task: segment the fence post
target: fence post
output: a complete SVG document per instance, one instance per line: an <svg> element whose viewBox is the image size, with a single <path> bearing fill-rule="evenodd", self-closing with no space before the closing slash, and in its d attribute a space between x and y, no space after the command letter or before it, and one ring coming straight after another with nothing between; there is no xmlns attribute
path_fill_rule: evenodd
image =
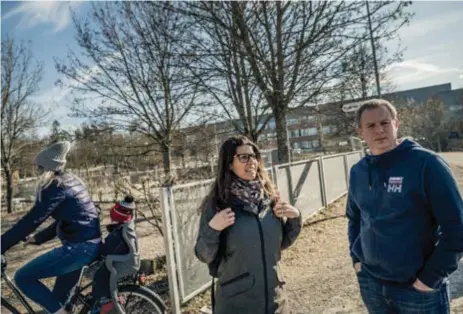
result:
<svg viewBox="0 0 463 314"><path fill-rule="evenodd" d="M169 290L172 312L175 314L180 314L180 302L176 268L174 247L172 230L171 217L170 212L172 201L172 193L171 186L167 185L162 187L160 192L161 198L161 207L163 227L165 249L166 253L166 259L168 274Z"/></svg>
<svg viewBox="0 0 463 314"><path fill-rule="evenodd" d="M292 178L291 165L291 161L287 166L287 176L289 193L290 203L293 207L295 205L294 190L293 192Z"/></svg>
<svg viewBox="0 0 463 314"><path fill-rule="evenodd" d="M277 172L278 167L277 165L273 165L272 168L272 178L277 189L278 191L278 187Z"/></svg>
<svg viewBox="0 0 463 314"><path fill-rule="evenodd" d="M344 164L345 173L346 183L346 187L348 190L349 186L349 170L350 170L348 166L347 155L349 153L345 153L343 156Z"/></svg>
<svg viewBox="0 0 463 314"><path fill-rule="evenodd" d="M322 201L323 206L325 207L328 205L327 201L326 190L326 186L324 170L324 163L323 156L321 156L318 158L319 162L318 161L319 169L319 178L321 191Z"/></svg>

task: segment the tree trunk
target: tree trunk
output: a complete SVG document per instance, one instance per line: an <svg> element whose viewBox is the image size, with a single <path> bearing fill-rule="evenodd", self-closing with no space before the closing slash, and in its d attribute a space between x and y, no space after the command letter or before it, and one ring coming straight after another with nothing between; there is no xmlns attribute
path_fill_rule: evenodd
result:
<svg viewBox="0 0 463 314"><path fill-rule="evenodd" d="M274 115L276 127L278 156L279 163L289 163L289 142L287 129L286 116L285 112L279 108L276 109L278 110L274 110Z"/></svg>
<svg viewBox="0 0 463 314"><path fill-rule="evenodd" d="M13 211L12 198L13 200L13 187L12 172L10 168L5 166L4 171L6 182L6 199L7 209L7 213L12 213Z"/></svg>
<svg viewBox="0 0 463 314"><path fill-rule="evenodd" d="M251 130L247 132L246 137L248 137L253 143L257 144L258 142L258 140L257 131L253 130Z"/></svg>
<svg viewBox="0 0 463 314"><path fill-rule="evenodd" d="M168 145L164 144L162 148L163 148L163 160L164 172L167 177L170 173L171 169L171 149L170 145Z"/></svg>

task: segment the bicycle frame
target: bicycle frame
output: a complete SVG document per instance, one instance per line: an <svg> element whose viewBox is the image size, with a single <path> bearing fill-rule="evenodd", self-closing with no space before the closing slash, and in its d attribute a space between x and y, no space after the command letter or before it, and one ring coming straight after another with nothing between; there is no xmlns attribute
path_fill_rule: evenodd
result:
<svg viewBox="0 0 463 314"><path fill-rule="evenodd" d="M91 268L96 266L96 268L104 262L98 259L89 265L84 266L81 270L79 278L75 286L71 292L70 298L65 306L66 310L71 313L73 312L74 308L78 303L78 301L84 306L90 309L94 305L91 304L92 298L82 293L86 290L92 285L92 282L86 283L88 284L82 286L82 280L87 269ZM13 283L2 269L1 278L4 279L8 287L12 290L15 295L21 302L26 309L28 314L36 314L32 307L17 287ZM1 297L1 303L7 307L17 308L5 299L5 298ZM131 278L130 281L132 282L135 278Z"/></svg>
<svg viewBox="0 0 463 314"><path fill-rule="evenodd" d="M86 269L88 269L93 263L91 265L85 266L82 268L79 279L71 294L69 301L66 306L66 308L70 307L73 308L76 304L78 299L84 306L90 307L92 305L89 305L86 298L82 293L85 290L91 286L91 282L85 285L86 286L81 286L83 275ZM0 278L4 279L8 287L12 290L15 295L26 309L28 314L34 314L36 313L23 295L6 274L3 270ZM1 297L1 301L2 305L6 303L6 307L17 308L5 299L6 298Z"/></svg>

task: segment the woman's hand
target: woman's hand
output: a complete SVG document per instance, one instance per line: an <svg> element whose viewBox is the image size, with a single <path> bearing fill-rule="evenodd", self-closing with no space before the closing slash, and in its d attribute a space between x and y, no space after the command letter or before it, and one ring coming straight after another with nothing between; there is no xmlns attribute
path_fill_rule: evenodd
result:
<svg viewBox="0 0 463 314"><path fill-rule="evenodd" d="M29 236L25 239L24 244L27 245L37 245L37 243L35 238L32 234L31 236Z"/></svg>
<svg viewBox="0 0 463 314"><path fill-rule="evenodd" d="M273 210L276 216L280 218L286 217L290 219L297 218L301 215L300 214L299 210L289 204L285 202L277 202L273 208Z"/></svg>
<svg viewBox="0 0 463 314"><path fill-rule="evenodd" d="M217 231L221 231L230 226L234 224L235 220L235 215L231 208L227 208L225 209L220 211L215 214L213 218L209 221L209 226L213 229Z"/></svg>

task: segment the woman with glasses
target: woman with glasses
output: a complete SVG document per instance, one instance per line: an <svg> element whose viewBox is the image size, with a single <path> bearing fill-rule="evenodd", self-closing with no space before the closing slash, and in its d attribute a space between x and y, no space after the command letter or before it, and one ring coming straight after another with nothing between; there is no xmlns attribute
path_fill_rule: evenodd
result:
<svg viewBox="0 0 463 314"><path fill-rule="evenodd" d="M230 138L223 143L219 155L217 176L212 189L201 205L201 216L198 236L194 251L199 260L208 264L211 275L218 278L217 290L212 289L213 312L218 314L231 313L288 313L283 290L284 283L279 268L281 251L291 245L300 233L301 225L301 216L299 211L289 204L281 201L264 167L258 147L244 136Z"/></svg>

